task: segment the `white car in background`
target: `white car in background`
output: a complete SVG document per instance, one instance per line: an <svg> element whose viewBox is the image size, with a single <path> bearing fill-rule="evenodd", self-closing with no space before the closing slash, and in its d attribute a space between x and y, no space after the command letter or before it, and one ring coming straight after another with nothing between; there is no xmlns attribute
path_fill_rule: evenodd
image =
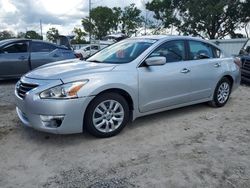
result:
<svg viewBox="0 0 250 188"><path fill-rule="evenodd" d="M102 49L108 46L108 44L90 44L92 45L88 45L81 48L77 50L75 50L76 55L77 54L80 54L81 57L79 58L85 59L89 57Z"/></svg>

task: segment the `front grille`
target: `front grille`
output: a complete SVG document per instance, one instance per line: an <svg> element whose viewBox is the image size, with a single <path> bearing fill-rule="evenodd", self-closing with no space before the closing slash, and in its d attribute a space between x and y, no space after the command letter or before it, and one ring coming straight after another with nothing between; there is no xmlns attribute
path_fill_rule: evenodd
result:
<svg viewBox="0 0 250 188"><path fill-rule="evenodd" d="M242 64L243 63L242 69L249 71L250 71L250 60L244 59L246 60L243 60Z"/></svg>
<svg viewBox="0 0 250 188"><path fill-rule="evenodd" d="M245 79L250 79L250 59L246 58L242 58L242 64L241 73L243 81Z"/></svg>
<svg viewBox="0 0 250 188"><path fill-rule="evenodd" d="M28 83L24 83L20 81L21 82L17 83L16 90L19 97L24 98L26 93L31 90L37 87L39 85Z"/></svg>

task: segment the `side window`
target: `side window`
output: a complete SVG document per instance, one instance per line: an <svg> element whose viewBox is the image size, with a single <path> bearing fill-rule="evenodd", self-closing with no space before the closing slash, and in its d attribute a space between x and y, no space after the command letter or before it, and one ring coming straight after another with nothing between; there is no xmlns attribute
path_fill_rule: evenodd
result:
<svg viewBox="0 0 250 188"><path fill-rule="evenodd" d="M6 46L2 48L3 53L26 53L28 51L28 47L27 42L20 42L18 43L13 43Z"/></svg>
<svg viewBox="0 0 250 188"><path fill-rule="evenodd" d="M91 49L95 50L99 50L99 47L94 45L95 46L91 46Z"/></svg>
<svg viewBox="0 0 250 188"><path fill-rule="evenodd" d="M53 51L56 47L52 45L46 43L40 42L32 42L31 52L49 52Z"/></svg>
<svg viewBox="0 0 250 188"><path fill-rule="evenodd" d="M189 49L190 47L189 58L191 60L196 60L200 59L213 58L213 53L211 47L207 44L202 42L196 41L189 41Z"/></svg>
<svg viewBox="0 0 250 188"><path fill-rule="evenodd" d="M166 61L169 62L176 62L185 60L185 48L184 41L171 41L167 42L158 47L149 57L162 56L166 57Z"/></svg>
<svg viewBox="0 0 250 188"><path fill-rule="evenodd" d="M219 48L213 47L212 47L214 54L215 58L220 58L221 56L221 50L217 49Z"/></svg>

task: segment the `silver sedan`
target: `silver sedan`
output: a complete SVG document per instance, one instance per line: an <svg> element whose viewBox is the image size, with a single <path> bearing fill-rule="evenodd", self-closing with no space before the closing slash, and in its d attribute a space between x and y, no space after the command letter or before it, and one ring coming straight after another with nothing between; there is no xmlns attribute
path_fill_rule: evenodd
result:
<svg viewBox="0 0 250 188"><path fill-rule="evenodd" d="M102 50L85 61L74 60L63 61L45 65L24 75L16 85L16 97L17 113L24 125L46 132L61 134L79 133L85 130L97 137L109 137L118 134L128 122L142 116L189 105L206 102L215 107L221 107L226 104L232 91L239 87L240 77L239 61L228 56L217 46L201 39L191 37L173 36L144 36L124 40Z"/></svg>

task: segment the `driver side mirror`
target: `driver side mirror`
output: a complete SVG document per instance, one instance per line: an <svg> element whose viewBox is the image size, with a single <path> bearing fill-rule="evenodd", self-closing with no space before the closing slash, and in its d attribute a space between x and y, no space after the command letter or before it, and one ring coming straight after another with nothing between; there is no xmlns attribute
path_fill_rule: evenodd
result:
<svg viewBox="0 0 250 188"><path fill-rule="evenodd" d="M200 53L198 56L199 59L206 59L210 58L207 54L203 53Z"/></svg>
<svg viewBox="0 0 250 188"><path fill-rule="evenodd" d="M150 57L145 60L146 65L151 66L155 66L162 65L166 64L166 57L160 56L156 57Z"/></svg>

